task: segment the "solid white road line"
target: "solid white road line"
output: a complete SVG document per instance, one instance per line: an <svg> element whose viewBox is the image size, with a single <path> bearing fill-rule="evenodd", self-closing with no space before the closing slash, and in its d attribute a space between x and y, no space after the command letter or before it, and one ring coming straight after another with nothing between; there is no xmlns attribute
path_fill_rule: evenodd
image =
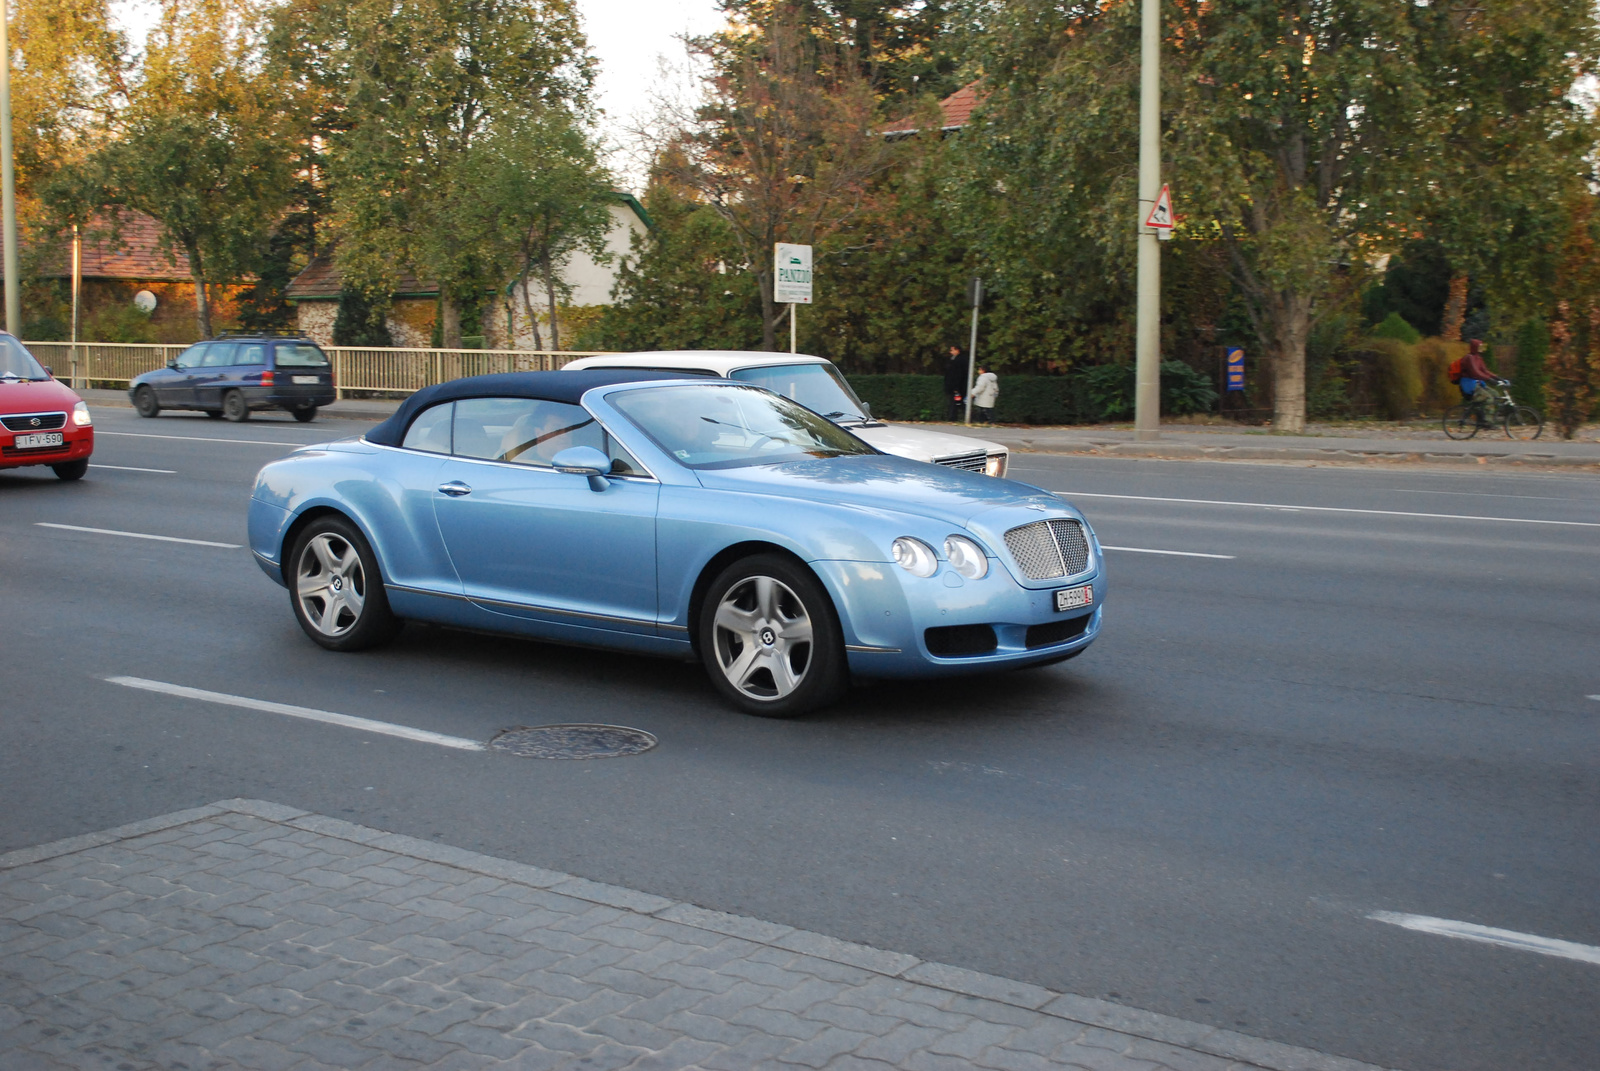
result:
<svg viewBox="0 0 1600 1071"><path fill-rule="evenodd" d="M220 443L236 443L260 445L289 446L299 446L316 445L311 442L289 442L193 436L119 432L99 430L96 434L104 436L138 437L145 438Z"/></svg>
<svg viewBox="0 0 1600 1071"><path fill-rule="evenodd" d="M1381 911L1368 914L1367 918L1412 930L1442 936L1473 941L1600 965L1600 947L1593 946L1457 921L1410 914Z"/></svg>
<svg viewBox="0 0 1600 1071"><path fill-rule="evenodd" d="M1101 544L1103 550L1170 556L1180 556L1213 559L1234 560L1237 556L1194 552L1113 546Z"/></svg>
<svg viewBox="0 0 1600 1071"><path fill-rule="evenodd" d="M162 474L176 474L176 470L168 470L96 463L91 463L90 468Z"/></svg>
<svg viewBox="0 0 1600 1071"><path fill-rule="evenodd" d="M1243 507L1283 511L1309 511L1437 519L1500 522L1600 528L1600 522L1592 522L1465 515L1452 515L1418 512L1250 502L1128 495L1070 491L1054 492L1064 498L1091 497L1124 500Z"/></svg>
<svg viewBox="0 0 1600 1071"><path fill-rule="evenodd" d="M245 697L129 676L105 677L109 683L178 697L272 713L462 750L484 751L485 745L477 741L348 715Z"/></svg>
<svg viewBox="0 0 1600 1071"><path fill-rule="evenodd" d="M239 549L241 545L237 544L183 538L152 534L123 531L48 522L35 522L36 526L57 529L89 533L204 546L226 549Z"/></svg>

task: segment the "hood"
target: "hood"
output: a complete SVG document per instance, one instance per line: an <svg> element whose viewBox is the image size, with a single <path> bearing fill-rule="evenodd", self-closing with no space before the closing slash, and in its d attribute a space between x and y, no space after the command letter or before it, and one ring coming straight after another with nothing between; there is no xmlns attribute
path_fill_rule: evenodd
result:
<svg viewBox="0 0 1600 1071"><path fill-rule="evenodd" d="M982 452L987 454L1007 452L1001 444L961 435L907 426L886 424L878 426L848 425L849 431L878 449L902 457L931 462L941 458L966 456Z"/></svg>
<svg viewBox="0 0 1600 1071"><path fill-rule="evenodd" d="M72 389L55 380L29 381L0 381L0 415L20 413L71 411L80 399Z"/></svg>
<svg viewBox="0 0 1600 1071"><path fill-rule="evenodd" d="M944 468L889 455L856 455L833 458L801 460L780 464L696 470L700 483L709 489L771 495L825 503L844 504L874 511L918 515L965 527L968 518L997 509L1025 510L1031 506L1043 506L1058 514L1065 512L1061 500L1038 488L977 473Z"/></svg>

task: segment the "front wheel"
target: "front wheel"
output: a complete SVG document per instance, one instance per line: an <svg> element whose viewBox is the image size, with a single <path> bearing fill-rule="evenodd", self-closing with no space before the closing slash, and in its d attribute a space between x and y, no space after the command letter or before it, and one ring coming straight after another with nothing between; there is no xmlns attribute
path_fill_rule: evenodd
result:
<svg viewBox="0 0 1600 1071"><path fill-rule="evenodd" d="M1456 405L1446 410L1443 419L1443 429L1448 438L1455 440L1464 440L1473 438L1479 429L1480 419L1473 406L1465 405Z"/></svg>
<svg viewBox="0 0 1600 1071"><path fill-rule="evenodd" d="M792 717L832 703L844 695L848 681L841 631L830 597L815 576L801 564L773 553L748 557L725 568L708 587L699 612L698 637L701 658L716 689L737 708L754 715L779 718Z"/></svg>
<svg viewBox="0 0 1600 1071"><path fill-rule="evenodd" d="M61 481L73 481L81 479L87 472L89 467L89 461L86 457L77 460L51 466L54 473Z"/></svg>
<svg viewBox="0 0 1600 1071"><path fill-rule="evenodd" d="M250 412L247 400L239 390L232 390L225 394L222 400L222 413L224 418L231 422L243 422L249 418Z"/></svg>
<svg viewBox="0 0 1600 1071"><path fill-rule="evenodd" d="M332 651L355 651L386 643L397 634L403 624L389 609L376 556L356 526L341 516L327 516L313 521L300 534L289 557L287 575L293 609L302 628L313 641Z"/></svg>
<svg viewBox="0 0 1600 1071"><path fill-rule="evenodd" d="M1504 427L1508 437L1518 440L1529 441L1538 439L1542 432L1543 421L1540 413L1531 407L1518 405L1505 412Z"/></svg>
<svg viewBox="0 0 1600 1071"><path fill-rule="evenodd" d="M155 392L150 386L142 385L135 390L133 398L133 406L138 415L145 418L153 418L159 414L160 408Z"/></svg>

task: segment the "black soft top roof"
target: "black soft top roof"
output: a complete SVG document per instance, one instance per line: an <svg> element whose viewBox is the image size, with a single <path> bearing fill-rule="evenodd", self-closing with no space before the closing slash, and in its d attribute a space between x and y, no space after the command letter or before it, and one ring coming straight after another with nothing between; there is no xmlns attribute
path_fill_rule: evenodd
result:
<svg viewBox="0 0 1600 1071"><path fill-rule="evenodd" d="M367 441L382 445L399 446L412 419L419 411L437 403L468 398L495 397L520 397L576 404L584 393L596 387L647 380L669 380L687 378L681 373L616 368L573 371L527 372L494 374L458 379L424 388L411 395L392 416L376 426L364 436Z"/></svg>

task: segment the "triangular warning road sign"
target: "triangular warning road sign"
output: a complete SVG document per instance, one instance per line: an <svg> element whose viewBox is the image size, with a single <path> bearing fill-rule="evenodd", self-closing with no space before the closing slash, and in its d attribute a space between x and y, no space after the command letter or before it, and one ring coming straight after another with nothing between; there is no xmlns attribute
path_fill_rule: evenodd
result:
<svg viewBox="0 0 1600 1071"><path fill-rule="evenodd" d="M1158 229L1171 230L1174 225L1169 186L1164 184L1161 188L1157 198L1145 222L1145 226Z"/></svg>

